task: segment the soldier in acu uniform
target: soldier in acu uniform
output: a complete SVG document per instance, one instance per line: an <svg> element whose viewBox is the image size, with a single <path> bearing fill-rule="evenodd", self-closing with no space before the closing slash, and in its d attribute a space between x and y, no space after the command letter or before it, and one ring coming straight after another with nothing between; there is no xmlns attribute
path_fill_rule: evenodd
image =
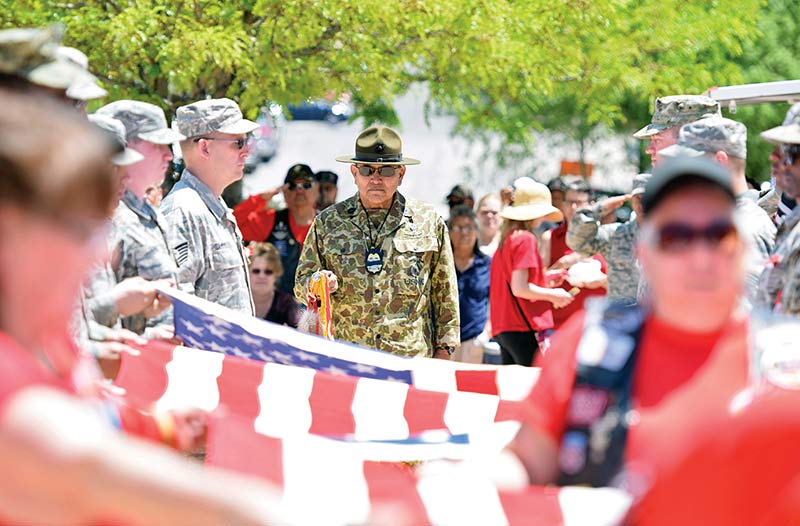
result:
<svg viewBox="0 0 800 526"><path fill-rule="evenodd" d="M112 246L112 264L116 280L137 276L150 280L167 279L174 283L177 278L177 268L168 237L168 227L162 214L152 207L145 198L147 188L161 184L172 157L170 144L186 138L168 126L163 110L149 103L130 100L120 100L100 108L96 113L117 119L125 125L127 144L144 156L143 160L126 168L125 187L121 201L112 219L114 234ZM121 326L140 334L151 328L169 325L172 321L172 309L167 309L158 316L146 319L142 314L124 318Z"/></svg>
<svg viewBox="0 0 800 526"><path fill-rule="evenodd" d="M200 101L177 109L177 130L188 138L180 143L186 166L180 180L164 199L160 207L170 227L173 252L178 263L178 287L197 296L241 312L254 314L246 257L240 232L232 212L221 198L222 191L230 184L242 178L245 160L251 151L248 134L258 128L258 124L243 118L241 111L234 101L225 98Z"/></svg>
<svg viewBox="0 0 800 526"><path fill-rule="evenodd" d="M306 301L309 278L317 271L326 271L335 291L332 297L334 334L339 339L409 356L432 356L447 359L455 350L460 341L458 292L452 252L445 222L430 205L406 198L396 190L405 176L406 166L420 162L403 156L401 140L396 131L380 126L373 126L361 133L356 141L355 154L339 157L336 161L350 163L358 194L324 210L317 217L308 234L297 270L295 292L299 300Z"/></svg>

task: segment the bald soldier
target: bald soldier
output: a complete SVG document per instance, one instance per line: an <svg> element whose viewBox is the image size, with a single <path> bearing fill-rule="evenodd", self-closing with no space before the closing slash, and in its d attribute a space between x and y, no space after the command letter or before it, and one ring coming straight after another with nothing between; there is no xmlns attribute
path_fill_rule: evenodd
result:
<svg viewBox="0 0 800 526"><path fill-rule="evenodd" d="M296 274L295 294L302 303L306 302L309 279L316 271L326 271L332 282L333 328L335 338L407 356L431 356L448 359L460 342L458 292L451 245L444 221L429 204L406 198L396 190L402 183L408 165L420 164L417 160L403 156L401 138L394 130L381 126L373 126L361 133L356 141L355 154L338 157L337 161L351 164L350 170L358 190L357 195L321 211L312 225L304 244Z"/></svg>
<svg viewBox="0 0 800 526"><path fill-rule="evenodd" d="M222 191L243 176L244 163L251 150L249 134L259 127L257 123L244 119L238 105L228 98L204 100L178 108L176 120L178 131L187 138L180 143L186 166L180 180L159 206L170 226L172 247L178 266L178 287L207 300L250 315L255 312L251 296L248 267L241 234L233 214L221 197Z"/></svg>

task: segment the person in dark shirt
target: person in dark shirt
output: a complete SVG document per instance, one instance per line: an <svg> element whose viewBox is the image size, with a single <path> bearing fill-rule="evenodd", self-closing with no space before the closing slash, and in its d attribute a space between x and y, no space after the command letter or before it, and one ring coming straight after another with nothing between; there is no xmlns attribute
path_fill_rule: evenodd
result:
<svg viewBox="0 0 800 526"><path fill-rule="evenodd" d="M276 283L283 273L283 268L278 251L271 243L263 242L249 244L250 256L250 270L253 298L257 317L276 323L286 325L297 328L300 317L299 308L292 295L276 289Z"/></svg>

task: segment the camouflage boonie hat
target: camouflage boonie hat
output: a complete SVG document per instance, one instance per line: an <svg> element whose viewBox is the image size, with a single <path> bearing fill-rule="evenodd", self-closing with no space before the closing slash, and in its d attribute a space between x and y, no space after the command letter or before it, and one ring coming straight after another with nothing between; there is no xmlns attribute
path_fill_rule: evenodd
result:
<svg viewBox="0 0 800 526"><path fill-rule="evenodd" d="M782 125L765 131L760 134L761 137L769 142L780 144L782 143L791 144L800 144L800 102L792 106L787 113Z"/></svg>
<svg viewBox="0 0 800 526"><path fill-rule="evenodd" d="M709 117L681 126L678 143L664 149L658 153L663 157L676 157L680 156L697 157L722 151L733 157L746 159L746 148L747 131L746 126L742 123L721 117Z"/></svg>
<svg viewBox="0 0 800 526"><path fill-rule="evenodd" d="M647 139L660 132L675 126L682 125L711 115L720 115L720 106L718 102L706 96L694 95L675 95L656 99L651 123L637 132L632 136L638 139Z"/></svg>
<svg viewBox="0 0 800 526"><path fill-rule="evenodd" d="M361 163L370 164L393 165L413 165L420 164L419 160L403 156L402 150L402 142L398 133L392 129L379 125L368 128L360 133L356 140L355 149L355 155L345 155L334 158L338 162L357 164Z"/></svg>
<svg viewBox="0 0 800 526"><path fill-rule="evenodd" d="M43 87L66 90L76 82L94 82L95 78L84 69L71 61L56 57L56 50L63 35L63 25L54 25L40 29L10 29L0 31L0 73L16 76Z"/></svg>
<svg viewBox="0 0 800 526"><path fill-rule="evenodd" d="M135 150L127 147L125 136L125 128L122 122L109 116L95 113L88 116L89 121L108 134L115 144L119 152L112 158L112 162L116 165L121 166L126 166L134 164L144 159L143 155Z"/></svg>
<svg viewBox="0 0 800 526"><path fill-rule="evenodd" d="M186 137L177 131L169 127L163 110L157 106L144 102L132 100L119 100L104 106L97 110L98 114L110 116L122 122L125 128L127 140L139 139L157 144L170 144L184 140Z"/></svg>
<svg viewBox="0 0 800 526"><path fill-rule="evenodd" d="M632 188L630 194L633 196L643 194L645 190L647 184L651 177L651 173L640 173L633 177Z"/></svg>
<svg viewBox="0 0 800 526"><path fill-rule="evenodd" d="M190 138L212 133L245 134L251 133L260 127L257 123L244 119L238 104L232 100L227 98L203 100L187 105L178 108L175 122L179 132L186 137Z"/></svg>
<svg viewBox="0 0 800 526"><path fill-rule="evenodd" d="M82 78L73 83L67 88L66 93L67 97L75 100L86 101L107 97L108 92L93 81ZM56 50L55 54L58 59L71 62L78 65L84 70L88 72L89 66L88 57L81 51L73 47L59 46Z"/></svg>

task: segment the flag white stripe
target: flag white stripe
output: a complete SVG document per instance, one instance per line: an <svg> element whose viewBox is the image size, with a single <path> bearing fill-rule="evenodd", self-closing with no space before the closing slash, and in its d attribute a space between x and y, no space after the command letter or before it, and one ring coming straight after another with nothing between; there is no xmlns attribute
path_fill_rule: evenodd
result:
<svg viewBox="0 0 800 526"><path fill-rule="evenodd" d="M560 489L558 496L559 503L564 519L563 526L583 526L589 524L593 526L614 526L622 523L632 503L632 497L624 491L613 488L592 488L567 486Z"/></svg>
<svg viewBox="0 0 800 526"><path fill-rule="evenodd" d="M403 383L372 379L360 378L357 383L352 408L355 424L355 439L360 440L372 440L405 439L409 434L409 428L404 416L404 409L409 386Z"/></svg>
<svg viewBox="0 0 800 526"><path fill-rule="evenodd" d="M312 423L312 415L309 399L314 383L314 377L316 373L313 369L302 368L277 364L265 364L263 379L257 390L260 403L260 412L255 421L255 430L266 435L276 437L284 437L308 432Z"/></svg>
<svg viewBox="0 0 800 526"><path fill-rule="evenodd" d="M501 399L508 400L522 400L527 397L539 377L540 372L540 368L525 367L517 365L511 366L502 366L498 368L496 381L498 388L498 394Z"/></svg>
<svg viewBox="0 0 800 526"><path fill-rule="evenodd" d="M472 470L468 464L450 466L438 473L431 470L420 470L421 477L417 484L417 488L432 524L439 526L508 526L508 520L496 488L489 478Z"/></svg>
<svg viewBox="0 0 800 526"><path fill-rule="evenodd" d="M493 422L496 414L499 401L497 396L467 392L453 392L448 395L448 400L444 414L444 421L448 429L455 434L471 432L485 427Z"/></svg>
<svg viewBox="0 0 800 526"><path fill-rule="evenodd" d="M166 366L168 378L168 384L165 392L156 404L156 412L174 409L198 408L211 412L219 405L219 392L217 384L217 379L222 372L223 362L225 355L216 353L200 352L190 349L176 347L173 353L173 358Z"/></svg>

